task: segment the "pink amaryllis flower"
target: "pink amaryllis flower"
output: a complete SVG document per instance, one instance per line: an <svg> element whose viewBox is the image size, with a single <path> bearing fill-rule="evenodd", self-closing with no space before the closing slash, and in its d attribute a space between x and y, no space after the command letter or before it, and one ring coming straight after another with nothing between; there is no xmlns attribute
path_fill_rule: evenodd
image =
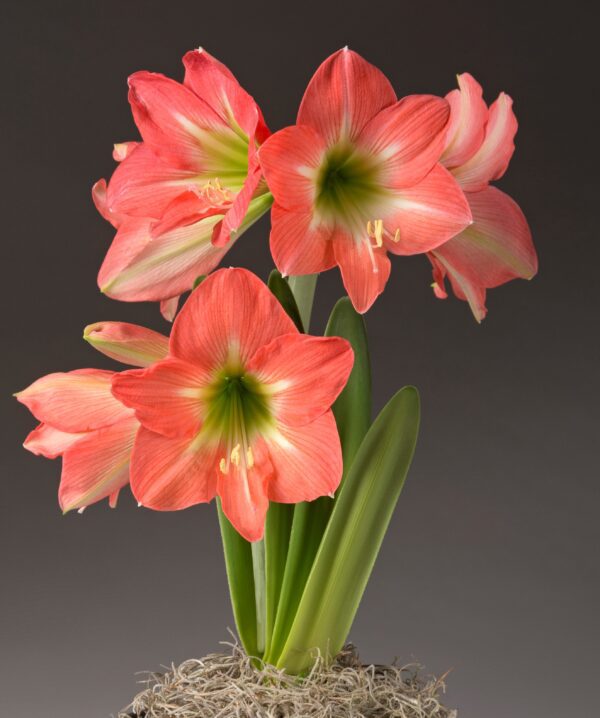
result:
<svg viewBox="0 0 600 718"><path fill-rule="evenodd" d="M332 55L318 69L307 88L298 113L297 124L272 135L259 150L260 161L275 202L272 212L271 253L282 274L310 274L340 266L345 288L358 312L365 312L384 288L391 270L387 253L406 255L430 251L461 231L472 220L468 204L455 179L438 162L444 147L449 105L444 99L426 95L411 95L398 101L388 79L376 68L347 48Z"/></svg>
<svg viewBox="0 0 600 718"><path fill-rule="evenodd" d="M251 542L261 539L269 501L288 503L308 501L335 491L342 474L341 448L331 405L345 384L354 361L350 344L341 338L314 337L301 334L265 285L248 270L230 268L212 273L192 294L175 320L170 338L168 357L144 370L132 370L113 377L113 393L122 403L133 408L142 426L134 443L131 472L131 488L140 504L156 510L178 510L220 496L224 512L239 533Z"/></svg>
<svg viewBox="0 0 600 718"><path fill-rule="evenodd" d="M24 447L33 453L51 459L61 456L63 460L61 480L59 490L59 503L64 512L83 508L108 496L111 507L116 506L119 490L129 482L129 466L132 447L139 424L133 411L117 400L112 394L111 382L115 372L95 369L83 369L74 371L55 373L40 378L15 396L41 422L26 438ZM168 339L155 332L134 325L115 323L99 323L86 330L88 340L107 355L134 366L145 366L165 356L168 348Z"/></svg>
<svg viewBox="0 0 600 718"><path fill-rule="evenodd" d="M518 277L530 279L536 274L538 263L528 224L519 206L507 195L488 183L500 178L506 170L514 150L514 138L518 125L513 111L511 98L503 92L489 108L482 98L482 88L469 73L458 75L459 89L452 90L447 96L451 111L445 150L441 160L463 188L473 214L473 223L456 237L434 250L428 256L433 266L434 290L439 299L448 297L443 283L447 275L457 297L468 301L476 320L481 321L486 315L486 289L495 287Z"/></svg>
<svg viewBox="0 0 600 718"><path fill-rule="evenodd" d="M93 198L101 214L115 225L118 231L101 268L98 279L100 289L111 297L126 301L163 301L165 313L173 312L175 297L192 288L195 278L214 269L228 250L233 239L269 209L272 199L265 185L256 156L257 147L270 135L257 104L242 88L229 70L204 50L195 50L184 55L185 77L182 84L157 73L138 72L129 77L129 98L135 122L144 141L116 144L113 157L120 162L108 185L101 179L93 188Z"/></svg>

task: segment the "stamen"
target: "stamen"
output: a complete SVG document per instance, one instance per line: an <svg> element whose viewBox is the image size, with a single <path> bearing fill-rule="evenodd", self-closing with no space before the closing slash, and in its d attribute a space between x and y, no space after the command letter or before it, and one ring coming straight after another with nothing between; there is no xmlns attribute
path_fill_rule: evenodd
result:
<svg viewBox="0 0 600 718"><path fill-rule="evenodd" d="M240 453L240 444L238 443L232 450L230 455L231 461L236 467L239 467L240 463L241 454Z"/></svg>
<svg viewBox="0 0 600 718"><path fill-rule="evenodd" d="M246 453L247 465L248 470L254 466L254 458L252 448L249 446Z"/></svg>
<svg viewBox="0 0 600 718"><path fill-rule="evenodd" d="M382 219L377 219L372 222L370 221L367 222L367 233L370 238L375 240L375 247L382 247L383 243L383 231L384 231Z"/></svg>
<svg viewBox="0 0 600 718"><path fill-rule="evenodd" d="M215 178L205 183L200 189L201 195L211 204L221 204L233 201L233 197L230 191L221 185L219 178Z"/></svg>
<svg viewBox="0 0 600 718"><path fill-rule="evenodd" d="M226 475L228 472L228 465L225 458L221 458L219 465L220 472Z"/></svg>
<svg viewBox="0 0 600 718"><path fill-rule="evenodd" d="M394 234L394 236L392 240L393 242L398 243L400 240L400 230L401 229L397 228Z"/></svg>

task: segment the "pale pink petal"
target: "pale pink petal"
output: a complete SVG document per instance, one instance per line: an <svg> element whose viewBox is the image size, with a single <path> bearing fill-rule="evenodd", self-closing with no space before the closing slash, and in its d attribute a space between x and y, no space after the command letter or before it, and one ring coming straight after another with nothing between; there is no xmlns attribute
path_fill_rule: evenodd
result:
<svg viewBox="0 0 600 718"><path fill-rule="evenodd" d="M360 313L365 313L384 289L389 277L391 266L385 248L371 246L371 240L365 235L364 240L357 240L350 235L337 230L333 238L335 258L340 268L344 286L356 311Z"/></svg>
<svg viewBox="0 0 600 718"><path fill-rule="evenodd" d="M479 192L467 194L473 214L474 223L457 236L434 251L433 256L441 265L451 280L455 294L468 300L477 319L481 320L485 314L485 289L495 287L515 278L532 278L537 271L538 262L527 221L517 204L507 195L495 188L490 187Z"/></svg>
<svg viewBox="0 0 600 718"><path fill-rule="evenodd" d="M125 371L114 376L112 386L113 395L125 405L134 409L138 420L149 430L171 437L190 437L196 434L201 426L201 419L206 410L202 397L202 392L210 378L208 374L197 365L172 358L169 358L154 364L146 370Z"/></svg>
<svg viewBox="0 0 600 718"><path fill-rule="evenodd" d="M70 433L61 431L45 423L41 423L28 435L23 445L28 450L34 454L43 456L50 459L53 459L61 455L81 438L87 435L87 432L77 433Z"/></svg>
<svg viewBox="0 0 600 718"><path fill-rule="evenodd" d="M514 137L517 131L518 125L515 115L512 109L512 100L506 93L501 93L496 101L491 105L484 140L478 151L463 165L453 170L454 175L465 191L474 191L484 188L487 183L500 178L506 170L515 148Z"/></svg>
<svg viewBox="0 0 600 718"><path fill-rule="evenodd" d="M228 360L246 362L262 346L282 334L298 332L296 327L266 285L254 274L242 268L229 268L220 270L208 276L191 295L174 322L170 340L171 355L207 368L222 366Z"/></svg>
<svg viewBox="0 0 600 718"><path fill-rule="evenodd" d="M112 155L114 160L118 162L121 162L127 158L131 154L134 149L140 145L140 142L130 141L120 143L115 143L113 147L113 151Z"/></svg>
<svg viewBox="0 0 600 718"><path fill-rule="evenodd" d="M356 53L345 48L331 55L317 70L306 89L298 114L297 123L303 125L310 125L324 138L328 145L334 144L340 137L355 139L367 123L379 112L396 101L396 95L389 81L379 69L369 63Z"/></svg>
<svg viewBox="0 0 600 718"><path fill-rule="evenodd" d="M82 438L63 454L63 463L59 495L59 502L63 512L85 507L104 498L109 497L129 482L129 464L135 436L139 425L135 418L128 418L113 425L99 429Z"/></svg>
<svg viewBox="0 0 600 718"><path fill-rule="evenodd" d="M237 466L231 463L226 474L219 470L217 492L220 497L223 511L238 533L251 542L257 541L263 538L266 515L269 503L267 496L267 483L272 473L272 467L268 453L260 445L255 447L254 465L250 468L243 465Z"/></svg>
<svg viewBox="0 0 600 718"><path fill-rule="evenodd" d="M133 452L131 470L131 488L135 497L143 506L156 510L167 511L183 509L196 504L210 501L215 496L218 465L223 453L218 444L200 443L198 439L180 438L169 438L152 432L142 427L138 433Z"/></svg>
<svg viewBox="0 0 600 718"><path fill-rule="evenodd" d="M168 337L157 332L138 325L121 322L98 322L85 327L83 337L97 350L115 360L132 366L145 367L155 362L165 358L168 352Z"/></svg>
<svg viewBox="0 0 600 718"><path fill-rule="evenodd" d="M457 78L459 89L452 90L446 97L451 109L450 119L447 130L445 150L440 161L446 168L453 168L462 165L472 157L482 144L484 137L485 125L488 118L488 108L482 96L482 89L478 82L468 73L461 73Z"/></svg>
<svg viewBox="0 0 600 718"><path fill-rule="evenodd" d="M142 71L129 76L129 99L136 124L144 141L158 154L171 164L183 169L194 169L201 167L204 154L201 147L201 131L220 129L224 128L224 122L214 110L187 87L161 74Z"/></svg>
<svg viewBox="0 0 600 718"><path fill-rule="evenodd" d="M273 477L267 484L269 500L281 503L297 503L303 501L311 501L321 496L334 494L341 480L343 465L340 441L332 411L328 411L312 422L299 427L289 427L281 425L278 433L266 440L273 466L275 470Z"/></svg>
<svg viewBox="0 0 600 718"><path fill-rule="evenodd" d="M449 105L444 99L428 95L414 95L403 98L393 105L384 109L368 123L358 138L358 145L371 156L380 161L381 167L379 181L389 187L398 188L409 187L419 182L430 172L441 156L444 147L446 127L449 115Z"/></svg>
<svg viewBox="0 0 600 718"><path fill-rule="evenodd" d="M109 504L110 508L116 508L118 502L119 494L121 489L120 488L116 490L108 497L109 499Z"/></svg>
<svg viewBox="0 0 600 718"><path fill-rule="evenodd" d="M177 168L164 162L151 147L140 143L115 170L108 185L106 200L109 212L116 216L125 215L148 218L162 218L166 208L180 194L190 189L197 189L197 172Z"/></svg>
<svg viewBox="0 0 600 718"><path fill-rule="evenodd" d="M353 352L350 343L338 337L318 337L301 334L292 334L280 336L258 350L247 365L247 371L261 382L270 396L272 407L278 422L294 426L309 423L329 409L347 382L353 363Z"/></svg>
<svg viewBox="0 0 600 718"><path fill-rule="evenodd" d="M160 311L165 320L172 322L176 315L178 308L181 294L167 299L161 300L160 305Z"/></svg>
<svg viewBox="0 0 600 718"><path fill-rule="evenodd" d="M98 283L102 291L111 297L123 301L161 301L190 290L196 278L213 270L232 245L221 248L213 245L211 240L213 229L222 216L216 215L207 217L187 226L177 227L159 236L151 236L157 231L148 221L132 219L121 226L106 256L98 276Z"/></svg>
<svg viewBox="0 0 600 718"><path fill-rule="evenodd" d="M278 269L284 276L312 274L327 270L336 265L331 238L332 230L322 225L313 226L313 219L312 214L290 212L276 204L272 207L271 216L271 223L270 244L271 254Z"/></svg>
<svg viewBox="0 0 600 718"><path fill-rule="evenodd" d="M286 128L273 134L259 150L259 158L268 185L275 198L275 202L286 209L299 212L312 210L315 200L318 169L323 160L325 151L325 142L312 127L299 125Z"/></svg>
<svg viewBox="0 0 600 718"><path fill-rule="evenodd" d="M445 287L445 277L449 276L453 291L456 297L468 302L475 318L480 323L485 317L487 313L487 309L485 304L486 298L486 290L482 285L470 282L467 278L462 275L458 269L449 265L442 256L434 253L428 253L427 255L433 266L433 272L434 280L433 287L434 293L437 298L444 299L448 297Z"/></svg>
<svg viewBox="0 0 600 718"><path fill-rule="evenodd" d="M417 254L432 250L460 232L471 222L471 213L468 202L460 187L449 172L438 164L420 183L412 187L398 190L387 214L382 217L386 231L385 247L393 253L401 255Z"/></svg>
<svg viewBox="0 0 600 718"><path fill-rule="evenodd" d="M96 208L103 218L110 222L114 227L118 227L123 220L122 216L110 210L107 198L107 185L106 180L102 178L95 183L92 188L92 198Z"/></svg>
<svg viewBox="0 0 600 718"><path fill-rule="evenodd" d="M63 432L76 433L85 432L112 424L122 419L132 416L133 412L115 399L111 392L111 380L114 372L91 369L82 369L64 373L53 373L40 378L24 390L15 395L18 400L25 405L39 421L46 423Z"/></svg>

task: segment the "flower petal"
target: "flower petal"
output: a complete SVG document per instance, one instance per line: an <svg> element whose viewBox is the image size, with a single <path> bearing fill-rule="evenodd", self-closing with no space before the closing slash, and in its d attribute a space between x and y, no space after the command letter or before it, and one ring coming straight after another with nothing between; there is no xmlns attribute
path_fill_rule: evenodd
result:
<svg viewBox="0 0 600 718"><path fill-rule="evenodd" d="M356 138L368 121L383 109L396 101L396 95L389 81L379 69L369 63L356 53L345 48L330 56L317 70L306 89L298 114L297 123L301 125L310 125L324 138L328 145L335 143L342 136L352 139Z"/></svg>
<svg viewBox="0 0 600 718"><path fill-rule="evenodd" d="M84 330L84 338L92 346L105 355L125 364L141 367L146 367L155 362L165 358L168 352L168 338L158 332L133 324L121 322L98 322L88 325Z"/></svg>
<svg viewBox="0 0 600 718"><path fill-rule="evenodd" d="M313 421L329 409L347 382L353 363L353 352L350 343L340 337L318 337L301 334L292 334L280 336L258 350L247 365L247 370L259 380L270 394L276 418L287 425L295 426Z"/></svg>
<svg viewBox="0 0 600 718"><path fill-rule="evenodd" d="M24 390L15 395L20 402L26 405L35 417L40 421L49 424L60 431L72 433L85 432L109 425L128 417L132 416L133 412L115 399L111 392L111 380L114 372L92 369L82 369L64 373L53 373L40 378Z"/></svg>
<svg viewBox="0 0 600 718"><path fill-rule="evenodd" d="M298 211L312 210L316 193L316 176L325 152L325 144L322 138L312 127L299 125L285 128L272 135L259 150L259 158L268 185L275 198L276 203L289 210Z"/></svg>
<svg viewBox="0 0 600 718"><path fill-rule="evenodd" d="M236 234L239 231L248 210L249 206L262 177L261 171L255 159L242 188L237 194L232 204L226 211L222 221L219 224L217 233L212 235L212 241L216 246L223 247L230 241L232 234Z"/></svg>
<svg viewBox="0 0 600 718"><path fill-rule="evenodd" d="M379 294L383 292L389 277L391 266L384 247L372 247L367 236L364 241L357 241L350 235L337 230L333 237L335 259L340 268L344 286L356 311L364 314L371 306Z"/></svg>
<svg viewBox="0 0 600 718"><path fill-rule="evenodd" d="M340 441L332 411L328 411L312 422L296 428L280 425L278 434L268 439L267 443L272 463L275 471L267 485L269 500L281 503L297 503L303 501L311 501L321 496L332 494L337 488L341 479L343 465Z"/></svg>
<svg viewBox="0 0 600 718"><path fill-rule="evenodd" d="M123 220L122 216L112 211L109 207L107 197L107 185L106 180L102 178L95 183L92 188L92 198L96 208L102 217L111 223L114 227L118 227Z"/></svg>
<svg viewBox="0 0 600 718"><path fill-rule="evenodd" d="M450 106L450 118L447 130L445 150L440 161L447 168L457 167L467 162L475 153L483 142L486 122L488 118L488 108L482 96L482 89L478 82L468 73L461 73L457 78L459 89L453 90L445 96Z"/></svg>
<svg viewBox="0 0 600 718"><path fill-rule="evenodd" d="M231 245L223 248L214 246L211 241L213 229L222 216L217 215L207 217L187 226L176 227L158 236L152 236L156 231L148 220L133 218L121 225L98 274L98 283L102 291L111 297L123 301L160 301L183 293L191 289L194 281L199 275L208 273L216 267Z"/></svg>
<svg viewBox="0 0 600 718"><path fill-rule="evenodd" d="M432 255L450 278L455 294L469 302L476 318L480 321L485 315L485 289L495 287L515 278L532 278L537 271L537 257L527 222L520 208L510 197L494 187L489 187L479 192L467 194L473 213L473 224L457 236L435 250Z"/></svg>
<svg viewBox="0 0 600 718"><path fill-rule="evenodd" d="M161 300L160 305L160 312L164 319L170 322L174 320L178 308L181 294L167 299Z"/></svg>
<svg viewBox="0 0 600 718"><path fill-rule="evenodd" d="M202 391L210 377L199 366L173 358L169 358L154 364L146 370L135 370L122 372L113 377L112 390L115 397L121 402L134 410L139 421L151 431L171 437L190 437L196 434L201 426L201 419L205 410L201 395Z"/></svg>
<svg viewBox="0 0 600 718"><path fill-rule="evenodd" d="M218 465L220 450L218 444L199 443L197 439L181 438L169 438L152 432L142 427L137 435L133 451L131 469L131 488L135 497L142 505L155 510L167 511L183 509L196 504L210 501L215 496Z"/></svg>
<svg viewBox="0 0 600 718"><path fill-rule="evenodd" d="M201 166L204 154L201 147L200 130L224 128L224 122L214 110L187 87L161 74L142 71L129 76L129 99L136 124L145 143L170 164L180 168L192 170Z"/></svg>
<svg viewBox="0 0 600 718"><path fill-rule="evenodd" d="M145 144L139 144L116 169L111 178L107 191L106 200L109 212L115 216L125 215L148 218L161 218L166 208L179 194L197 186L196 172L174 167L163 161L152 148ZM105 215L99 207L100 212Z"/></svg>
<svg viewBox="0 0 600 718"><path fill-rule="evenodd" d="M23 445L28 450L34 454L43 456L50 459L54 459L61 455L69 448L83 437L88 435L86 432L76 433L63 432L45 423L40 423L27 437Z"/></svg>
<svg viewBox="0 0 600 718"><path fill-rule="evenodd" d="M140 145L140 142L130 141L126 141L128 142L115 143L113 147L113 151L112 155L114 160L118 162L121 162L127 158L131 154L134 149Z"/></svg>
<svg viewBox="0 0 600 718"><path fill-rule="evenodd" d="M460 187L449 172L438 164L421 182L413 187L398 190L389 214L383 217L384 226L389 233L385 242L385 247L394 254L407 255L422 253L435 248L460 232L471 223L471 213L468 202Z"/></svg>
<svg viewBox="0 0 600 718"><path fill-rule="evenodd" d="M271 217L270 249L274 262L278 269L284 276L312 274L328 270L336 264L331 240L332 230L322 226L313 226L313 219L311 214L290 212L276 204L272 208Z"/></svg>
<svg viewBox="0 0 600 718"><path fill-rule="evenodd" d="M281 334L296 333L297 329L272 293L258 277L245 269L229 268L220 270L207 277L193 292L175 320L171 334L170 345L171 355L209 369L223 364L228 360L240 360L243 364L262 346Z"/></svg>
<svg viewBox="0 0 600 718"><path fill-rule="evenodd" d="M430 172L441 156L444 147L446 128L450 110L448 103L443 98L427 95L414 95L403 98L393 105L384 109L371 120L362 132L358 141L359 145L372 156L383 158L380 181L389 187L398 188L411 186L419 182Z"/></svg>
<svg viewBox="0 0 600 718"><path fill-rule="evenodd" d="M63 464L59 494L59 503L64 512L77 508L82 508L112 495L129 482L129 463L134 440L139 425L135 418L130 417L113 425L96 430L83 437L63 454Z"/></svg>
<svg viewBox="0 0 600 718"><path fill-rule="evenodd" d="M267 495L267 482L273 471L269 456L262 446L256 446L255 451L255 464L250 468L230 464L227 473L219 472L217 492L221 499L223 511L238 533L251 543L263 538L266 515L269 503Z"/></svg>
<svg viewBox="0 0 600 718"><path fill-rule="evenodd" d="M518 125L515 115L512 109L512 100L506 93L501 93L496 101L491 105L484 140L477 152L463 165L453 170L454 175L465 191L474 191L484 188L487 183L500 178L506 170L515 148L514 137L517 131Z"/></svg>

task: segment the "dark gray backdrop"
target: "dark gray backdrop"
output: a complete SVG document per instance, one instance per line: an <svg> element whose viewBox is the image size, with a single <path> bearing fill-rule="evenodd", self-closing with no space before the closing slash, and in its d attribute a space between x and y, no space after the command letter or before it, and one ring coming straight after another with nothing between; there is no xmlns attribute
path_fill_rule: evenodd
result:
<svg viewBox="0 0 600 718"><path fill-rule="evenodd" d="M369 314L376 408L402 383L417 383L424 399L422 433L414 465L351 635L367 660L418 659L437 674L450 669L448 702L459 707L461 718L593 718L598 675L598 373L596 169L592 164L598 115L592 80L593 18L572 2L554 14L545 4L501 2L325 2L280 3L115 1L42 3L31 0L4 4L2 51L2 263L3 315L1 535L2 578L0 715L8 717L104 718L126 704L136 689L134 673L215 650L232 625L214 507L200 506L176 515L139 510L126 491L115 512L102 505L63 518L55 504L60 465L27 454L19 445L35 422L9 395L44 373L87 366L111 367L80 339L84 324L105 319L129 320L167 331L155 305L125 305L103 298L95 287L95 275L113 234L89 201L92 182L112 172L111 142L136 138L126 99L126 75L145 68L180 78L182 53L200 43L227 63L260 103L273 130L291 123L308 78L325 56L346 43L386 71L400 94L448 91L457 72L469 70L483 83L488 100L504 89L513 96L520 123L516 156L501 186L518 200L530 220L540 257L540 274L532 283L516 282L490 293L488 319L478 327L464 302L433 299L428 264L422 257L394 261L390 285ZM251 267L265 277L270 267L266 219L241 239L226 261ZM335 271L320 279L315 327L320 329L342 286Z"/></svg>

